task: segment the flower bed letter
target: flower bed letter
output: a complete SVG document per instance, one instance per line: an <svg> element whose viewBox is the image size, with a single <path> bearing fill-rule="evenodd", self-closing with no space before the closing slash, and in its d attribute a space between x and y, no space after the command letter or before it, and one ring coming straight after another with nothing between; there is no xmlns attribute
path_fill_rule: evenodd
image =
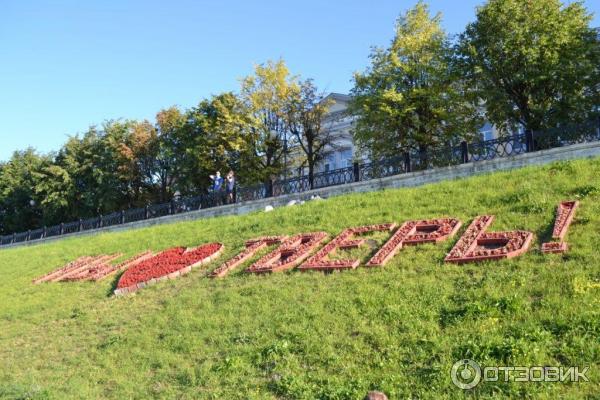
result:
<svg viewBox="0 0 600 400"><path fill-rule="evenodd" d="M564 240L574 216L576 208L580 205L578 201L564 201L558 204L555 222L551 239L558 240L558 242L548 242L542 244L542 253L562 253L568 251L568 244Z"/></svg>
<svg viewBox="0 0 600 400"><path fill-rule="evenodd" d="M322 232L315 232L296 235L285 240L279 248L261 258L246 270L250 273L265 273L281 271L293 268L305 260L318 245L326 239L328 233Z"/></svg>
<svg viewBox="0 0 600 400"><path fill-rule="evenodd" d="M229 273L229 271L233 270L256 254L260 250L274 244L280 243L288 237L286 236L268 236L250 240L245 243L246 248L236 256L226 262L212 272L209 276L213 278L218 277L223 277Z"/></svg>
<svg viewBox="0 0 600 400"><path fill-rule="evenodd" d="M526 252L530 245L533 238L533 233L526 231L496 232L486 233L486 229L493 223L494 216L488 215L477 217L470 225L465 232L452 249L445 259L446 262L459 263L463 263L487 260L493 260L516 257Z"/></svg>
<svg viewBox="0 0 600 400"><path fill-rule="evenodd" d="M38 284L44 282L54 282L72 280L79 280L72 277L83 275L88 270L110 262L121 256L121 254L116 254L114 255L102 255L90 257L88 256L81 257L70 263L41 277L34 280L33 283Z"/></svg>
<svg viewBox="0 0 600 400"><path fill-rule="evenodd" d="M353 269L357 267L360 263L360 259L334 260L327 259L328 255L332 254L338 249L346 249L358 247L364 243L366 239L351 239L354 235L358 235L378 231L391 231L397 226L393 222L384 224L372 225L346 229L334 239L325 246L298 268L300 270L320 270L325 271L330 270Z"/></svg>
<svg viewBox="0 0 600 400"><path fill-rule="evenodd" d="M458 219L452 218L441 218L443 219L420 220L405 222L371 259L367 262L366 267L372 267L383 266L405 245L415 245L423 243L435 243L443 241L454 235L460 227L461 223Z"/></svg>
<svg viewBox="0 0 600 400"><path fill-rule="evenodd" d="M104 279L116 273L127 269L141 262L154 256L153 252L149 251L147 251L132 257L116 265L113 265L109 263L103 263L93 268L90 268L77 275L68 278L67 280L74 280L97 281Z"/></svg>

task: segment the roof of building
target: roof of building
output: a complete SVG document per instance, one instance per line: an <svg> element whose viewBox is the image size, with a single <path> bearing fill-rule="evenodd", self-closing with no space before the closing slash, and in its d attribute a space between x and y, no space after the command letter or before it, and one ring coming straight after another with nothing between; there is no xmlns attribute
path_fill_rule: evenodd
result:
<svg viewBox="0 0 600 400"><path fill-rule="evenodd" d="M334 99L332 100L347 102L351 100L351 96L350 95L339 93L333 92L331 93L324 98L327 99Z"/></svg>

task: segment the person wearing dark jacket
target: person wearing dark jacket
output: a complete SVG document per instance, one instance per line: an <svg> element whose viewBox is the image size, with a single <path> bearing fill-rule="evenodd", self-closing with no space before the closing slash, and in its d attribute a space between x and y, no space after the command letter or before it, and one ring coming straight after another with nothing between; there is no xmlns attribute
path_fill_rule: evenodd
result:
<svg viewBox="0 0 600 400"><path fill-rule="evenodd" d="M227 200L228 204L231 204L235 202L235 177L233 171L229 171L229 172L226 177L226 181L225 183L227 196Z"/></svg>

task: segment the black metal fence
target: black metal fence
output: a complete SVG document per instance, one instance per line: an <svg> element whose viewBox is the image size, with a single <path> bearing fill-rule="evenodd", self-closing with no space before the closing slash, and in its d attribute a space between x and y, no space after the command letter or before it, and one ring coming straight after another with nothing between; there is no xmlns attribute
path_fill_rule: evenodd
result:
<svg viewBox="0 0 600 400"><path fill-rule="evenodd" d="M493 159L586 142L600 141L600 120L594 120L583 124L571 125L544 131L528 131L524 133L471 143L463 142L456 145L450 145L419 151L408 152L396 157L362 163L356 162L351 166L313 175L313 189L369 180L416 171ZM0 246L118 225L197 210L222 206L231 203L239 203L271 197L304 192L311 189L309 177L305 175L284 180L277 180L267 184L248 187L237 187L232 200L222 192L202 194L198 196L175 199L168 203L151 205L141 208L131 209L49 227L45 227L0 237Z"/></svg>

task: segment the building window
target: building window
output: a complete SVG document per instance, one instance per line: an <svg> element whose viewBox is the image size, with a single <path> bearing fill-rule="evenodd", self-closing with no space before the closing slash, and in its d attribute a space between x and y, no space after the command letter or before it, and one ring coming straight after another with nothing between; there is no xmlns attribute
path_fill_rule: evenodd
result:
<svg viewBox="0 0 600 400"><path fill-rule="evenodd" d="M352 149L349 148L347 149L342 150L340 156L342 165L348 167L352 165Z"/></svg>
<svg viewBox="0 0 600 400"><path fill-rule="evenodd" d="M336 169L336 154L334 153L330 154L329 154L326 159L327 160L326 165L329 168L325 170L328 171Z"/></svg>
<svg viewBox="0 0 600 400"><path fill-rule="evenodd" d="M494 135L493 128L492 124L490 122L486 122L482 128L480 129L480 133L482 140L487 141L485 140L490 140L494 139Z"/></svg>

